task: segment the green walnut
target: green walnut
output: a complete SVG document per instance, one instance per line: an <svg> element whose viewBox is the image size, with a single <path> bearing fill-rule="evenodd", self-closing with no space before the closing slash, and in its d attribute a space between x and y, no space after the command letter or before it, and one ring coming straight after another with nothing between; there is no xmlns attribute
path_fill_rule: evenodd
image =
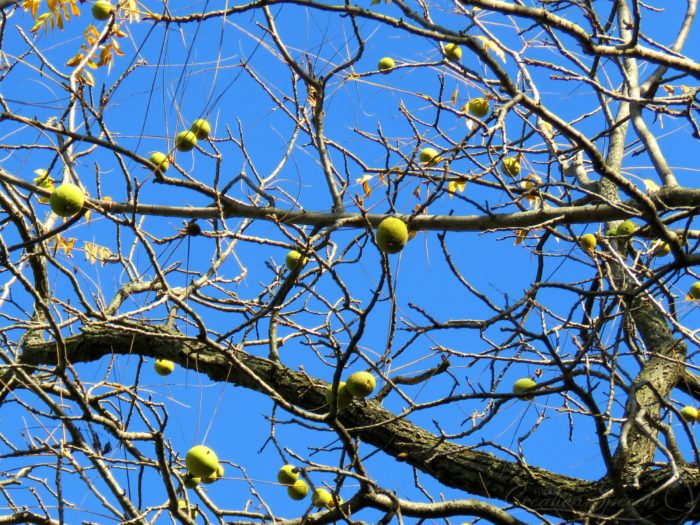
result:
<svg viewBox="0 0 700 525"><path fill-rule="evenodd" d="M445 57L449 60L455 62L460 62L462 55L462 51L461 47L457 44L453 43L449 43L445 45Z"/></svg>
<svg viewBox="0 0 700 525"><path fill-rule="evenodd" d="M195 133L191 130L187 130L181 132L176 135L175 141L175 145L178 151L185 152L191 151L195 147L197 143L197 137Z"/></svg>
<svg viewBox="0 0 700 525"><path fill-rule="evenodd" d="M364 371L358 371L349 376L346 382L346 387L348 391L353 397L360 398L366 398L372 393L376 385L376 379L371 373Z"/></svg>
<svg viewBox="0 0 700 525"><path fill-rule="evenodd" d="M170 165L167 155L161 152L153 152L150 157L149 161L153 166L155 172L162 174L168 170Z"/></svg>
<svg viewBox="0 0 700 525"><path fill-rule="evenodd" d="M388 217L381 221L376 230L376 241L379 248L382 252L392 254L400 252L406 244L408 239L408 229L406 225L402 220L395 217Z"/></svg>
<svg viewBox="0 0 700 525"><path fill-rule="evenodd" d="M207 120L203 119L196 119L193 123L190 129L195 135L197 139L201 140L205 140L209 135L211 131L211 127Z"/></svg>
<svg viewBox="0 0 700 525"><path fill-rule="evenodd" d="M490 109L490 105L488 99L484 98L475 98L471 99L467 105L468 112L472 115L478 118L482 118L488 114Z"/></svg>
<svg viewBox="0 0 700 525"><path fill-rule="evenodd" d="M519 161L517 157L508 157L502 160L501 166L501 170L504 174L514 178L518 176L521 170L521 166Z"/></svg>
<svg viewBox="0 0 700 525"><path fill-rule="evenodd" d="M384 57L379 60L378 65L378 70L383 73L387 73L391 71L396 65L394 59L390 57Z"/></svg>
<svg viewBox="0 0 700 525"><path fill-rule="evenodd" d="M338 393L336 405L338 410L342 410L346 408L351 404L352 400L352 396L348 390L345 382L340 382L338 386ZM326 392L326 402L330 405L332 401L332 385L328 385Z"/></svg>
<svg viewBox="0 0 700 525"><path fill-rule="evenodd" d="M114 6L109 2L105 0L99 0L93 4L92 9L92 14L95 19L99 21L103 21L108 19L114 10Z"/></svg>
<svg viewBox="0 0 700 525"><path fill-rule="evenodd" d="M82 209L84 202L84 193L82 189L76 185L71 183L63 183L56 188L52 193L49 200L50 206L53 212L62 217L69 217L75 215Z"/></svg>
<svg viewBox="0 0 700 525"><path fill-rule="evenodd" d="M203 445L198 445L193 447L187 452L185 460L186 466L191 475L195 477L204 478L209 477L216 473L219 464L217 455L209 448Z"/></svg>

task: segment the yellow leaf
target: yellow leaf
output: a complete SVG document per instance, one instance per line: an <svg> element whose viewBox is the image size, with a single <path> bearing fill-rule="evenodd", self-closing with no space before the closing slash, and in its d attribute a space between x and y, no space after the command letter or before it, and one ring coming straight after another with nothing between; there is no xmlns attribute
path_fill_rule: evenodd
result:
<svg viewBox="0 0 700 525"><path fill-rule="evenodd" d="M413 239L417 234L419 232L416 230L410 230L408 234L408 236L407 240L409 241Z"/></svg>
<svg viewBox="0 0 700 525"><path fill-rule="evenodd" d="M70 256L75 243L75 238L66 239L59 235L54 236L54 242L56 249L62 249L67 256Z"/></svg>
<svg viewBox="0 0 700 525"><path fill-rule="evenodd" d="M456 106L457 102L458 93L459 89L457 85L454 90L451 96L451 102L453 106Z"/></svg>
<svg viewBox="0 0 700 525"><path fill-rule="evenodd" d="M67 61L65 65L69 67L74 67L80 64L80 63L84 57L83 53L79 53Z"/></svg>
<svg viewBox="0 0 700 525"><path fill-rule="evenodd" d="M71 1L70 3L70 7L71 11L74 16L80 16L80 11L74 1Z"/></svg>
<svg viewBox="0 0 700 525"><path fill-rule="evenodd" d="M43 27L50 16L50 13L44 13L36 17L36 22L32 28L31 27L30 32L34 33L36 32Z"/></svg>
<svg viewBox="0 0 700 525"><path fill-rule="evenodd" d="M501 48L493 41L481 35L476 36L482 41L484 49L493 53L505 63L506 59L505 55Z"/></svg>
<svg viewBox="0 0 700 525"><path fill-rule="evenodd" d="M47 0L47 4L48 8L51 12L54 12L56 8L56 0Z"/></svg>
<svg viewBox="0 0 700 525"><path fill-rule="evenodd" d="M108 248L104 247L100 247L99 252L99 259L103 267L106 264L107 260L111 255L111 251Z"/></svg>
<svg viewBox="0 0 700 525"><path fill-rule="evenodd" d="M661 87L665 90L668 95L671 96L674 94L675 90L676 89L672 86L668 85L662 85Z"/></svg>
<svg viewBox="0 0 700 525"><path fill-rule="evenodd" d="M56 16L56 22L59 28L60 29L62 30L64 28L63 19L62 15L59 12Z"/></svg>
<svg viewBox="0 0 700 525"><path fill-rule="evenodd" d="M683 93L687 95L693 91L693 89L687 86L683 85L681 85L680 88Z"/></svg>
<svg viewBox="0 0 700 525"><path fill-rule="evenodd" d="M514 244L516 246L520 244L524 241L528 234L527 230L517 230L515 234L516 238Z"/></svg>
<svg viewBox="0 0 700 525"><path fill-rule="evenodd" d="M119 56L124 56L124 54L121 50L117 40L113 38L111 41L111 46L114 52Z"/></svg>
<svg viewBox="0 0 700 525"><path fill-rule="evenodd" d="M140 15L137 4L136 0L126 0L125 2L121 3L121 7L123 10L126 16L130 21L135 22L140 21Z"/></svg>
<svg viewBox="0 0 700 525"><path fill-rule="evenodd" d="M450 200L452 198L455 192L456 188L456 181L450 181L448 184L448 188L447 188Z"/></svg>
<svg viewBox="0 0 700 525"><path fill-rule="evenodd" d="M48 175L47 171L43 169L37 169L33 172L38 176L33 179L33 183L44 189L52 191L54 188L54 184L52 180ZM48 197L39 196L38 199L40 203L46 203L50 202Z"/></svg>
<svg viewBox="0 0 700 525"><path fill-rule="evenodd" d="M92 75L89 71L83 71L82 74L84 80L87 85L94 87L94 79ZM90 62L87 64L90 65Z"/></svg>
<svg viewBox="0 0 700 525"><path fill-rule="evenodd" d="M448 183L448 190L449 196L451 199L456 191L463 192L466 186L467 181L463 179L453 180Z"/></svg>
<svg viewBox="0 0 700 525"><path fill-rule="evenodd" d="M85 257L92 265L96 262L98 254L98 246L92 243L85 241L84 244L84 249Z"/></svg>

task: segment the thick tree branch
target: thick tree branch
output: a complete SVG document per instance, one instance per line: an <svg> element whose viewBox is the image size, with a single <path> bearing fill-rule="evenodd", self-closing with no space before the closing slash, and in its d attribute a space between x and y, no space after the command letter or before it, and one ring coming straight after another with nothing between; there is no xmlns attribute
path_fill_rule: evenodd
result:
<svg viewBox="0 0 700 525"><path fill-rule="evenodd" d="M623 510L623 503L605 497L611 488L607 480L593 482L561 475L533 466L504 460L492 454L475 450L440 438L404 419L400 419L374 402L357 402L339 414L339 420L352 434L392 456L407 462L448 486L486 497L494 498L566 519L580 519L587 510L596 514L612 515ZM122 328L102 328L68 338L65 342L68 356L72 363L93 361L115 354L134 354L171 359L182 366L205 374L215 381L228 382L261 392L261 382L275 391L288 402L309 411L325 412L325 394L327 383L309 378L306 374L295 372L269 360L234 350L235 356L255 377L233 365L225 351L215 350L212 344L157 330L151 331L140 325L139 332L129 333ZM682 479L660 492L647 496L666 481L671 473L665 468L643 472L639 479L639 486L628 489L630 497L639 500L636 511L653 519L665 519L687 513L689 519L700 519L700 508L689 508L688 493L700 492L700 472L694 464L682 467ZM55 345L48 343L30 345L24 349L21 361L24 365L55 364Z"/></svg>

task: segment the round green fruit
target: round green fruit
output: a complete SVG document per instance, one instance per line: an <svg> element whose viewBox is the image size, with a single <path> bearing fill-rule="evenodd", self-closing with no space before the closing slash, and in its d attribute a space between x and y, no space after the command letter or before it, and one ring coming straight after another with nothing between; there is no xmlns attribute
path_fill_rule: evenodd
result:
<svg viewBox="0 0 700 525"><path fill-rule="evenodd" d="M437 150L431 147L426 147L421 150L419 154L419 161L424 164L433 165L440 161L439 154Z"/></svg>
<svg viewBox="0 0 700 525"><path fill-rule="evenodd" d="M286 267L291 271L295 270L299 265L300 263L303 268L307 261L307 257L302 257L301 253L296 250L290 250L287 254L285 260Z"/></svg>
<svg viewBox="0 0 700 525"><path fill-rule="evenodd" d="M670 245L666 242L659 241L653 251L652 255L655 257L662 257L668 255L671 251Z"/></svg>
<svg viewBox="0 0 700 525"><path fill-rule="evenodd" d="M185 487L189 489L193 489L201 482L201 478L192 476L189 472L185 474L183 481Z"/></svg>
<svg viewBox="0 0 700 525"><path fill-rule="evenodd" d="M169 169L169 160L166 154L159 152L155 152L150 155L149 162L153 165L154 171L161 174L165 172Z"/></svg>
<svg viewBox="0 0 700 525"><path fill-rule="evenodd" d="M376 385L376 379L371 373L364 371L358 371L349 376L346 382L346 387L348 391L353 397L360 398L366 398L372 393Z"/></svg>
<svg viewBox="0 0 700 525"><path fill-rule="evenodd" d="M193 447L187 452L185 460L186 466L189 472L195 477L203 478L210 477L216 473L219 464L217 456L211 449L203 445L198 445Z"/></svg>
<svg viewBox="0 0 700 525"><path fill-rule="evenodd" d="M698 416L698 410L691 406L686 406L681 409L680 413L682 418L688 423L695 422Z"/></svg>
<svg viewBox="0 0 700 525"><path fill-rule="evenodd" d="M175 141L175 145L178 151L185 152L191 151L195 147L197 143L197 137L195 133L191 130L187 130L181 132L176 135Z"/></svg>
<svg viewBox="0 0 700 525"><path fill-rule="evenodd" d="M520 394L529 391L533 389L537 386L536 382L530 378L521 378L516 381L513 386L513 393Z"/></svg>
<svg viewBox="0 0 700 525"><path fill-rule="evenodd" d="M314 490L311 496L312 504L318 508L331 508L333 504L332 495L328 491L323 488L318 488Z"/></svg>
<svg viewBox="0 0 700 525"><path fill-rule="evenodd" d="M589 252L593 252L596 248L597 242L595 235L587 233L582 235L579 239L579 245L585 250Z"/></svg>
<svg viewBox="0 0 700 525"><path fill-rule="evenodd" d="M307 495L309 491L309 487L305 481L301 479L297 479L293 485L287 487L287 492L290 498L297 501L303 500Z"/></svg>
<svg viewBox="0 0 700 525"><path fill-rule="evenodd" d="M457 62L461 60L462 54L462 50L460 46L454 43L449 43L445 45L445 56L449 61Z"/></svg>
<svg viewBox="0 0 700 525"><path fill-rule="evenodd" d="M210 133L211 129L210 123L204 119L196 119L193 123L190 129L195 135L197 139L202 140L207 139Z"/></svg>
<svg viewBox="0 0 700 525"><path fill-rule="evenodd" d="M103 21L108 19L112 13L114 8L111 3L105 0L99 0L93 4L92 9L92 14L95 19L99 21Z"/></svg>
<svg viewBox="0 0 700 525"><path fill-rule="evenodd" d="M615 234L625 236L632 235L636 230L636 224L630 220L624 220L618 227Z"/></svg>
<svg viewBox="0 0 700 525"><path fill-rule="evenodd" d="M49 200L52 211L62 217L67 217L75 215L82 209L84 202L84 193L82 189L76 185L71 183L65 183L58 186L52 193Z"/></svg>
<svg viewBox="0 0 700 525"><path fill-rule="evenodd" d="M178 499L178 508L184 512L188 512L188 506L186 501L182 499ZM189 514L192 519L196 519L199 513L198 508L195 506L190 506L189 509Z"/></svg>
<svg viewBox="0 0 700 525"><path fill-rule="evenodd" d="M487 115L490 109L489 101L485 98L475 98L470 100L467 106L468 112L472 115L478 118L481 118Z"/></svg>
<svg viewBox="0 0 700 525"><path fill-rule="evenodd" d="M282 467L278 472L277 476L278 482L284 485L293 485L299 478L299 470L294 465L288 464Z"/></svg>
<svg viewBox="0 0 700 525"><path fill-rule="evenodd" d="M517 157L508 157L502 160L501 166L501 170L504 174L509 176L514 177L518 176L521 170L520 162L519 162Z"/></svg>
<svg viewBox="0 0 700 525"><path fill-rule="evenodd" d="M696 300L700 299L700 281L696 282L691 286L688 294L692 299Z"/></svg>
<svg viewBox="0 0 700 525"><path fill-rule="evenodd" d="M172 361L165 359L156 359L154 366L156 373L162 376L166 376L173 372L175 365Z"/></svg>
<svg viewBox="0 0 700 525"><path fill-rule="evenodd" d="M219 463L216 468L216 471L212 475L207 477L201 478L201 482L206 484L210 484L222 478L224 474L224 467Z"/></svg>
<svg viewBox="0 0 700 525"><path fill-rule="evenodd" d="M388 217L381 221L376 230L376 241L379 248L382 252L392 254L397 253L403 249L407 242L408 238L408 230L406 224L401 220L395 217Z"/></svg>
<svg viewBox="0 0 700 525"><path fill-rule="evenodd" d="M395 62L393 58L389 57L384 57L379 60L378 65L378 70L384 73L387 73L395 67Z"/></svg>
<svg viewBox="0 0 700 525"><path fill-rule="evenodd" d="M342 410L346 408L351 404L352 400L352 396L348 390L345 382L340 382L338 386L338 395L336 404L338 410ZM326 401L330 406L332 399L332 385L329 385L326 391Z"/></svg>

